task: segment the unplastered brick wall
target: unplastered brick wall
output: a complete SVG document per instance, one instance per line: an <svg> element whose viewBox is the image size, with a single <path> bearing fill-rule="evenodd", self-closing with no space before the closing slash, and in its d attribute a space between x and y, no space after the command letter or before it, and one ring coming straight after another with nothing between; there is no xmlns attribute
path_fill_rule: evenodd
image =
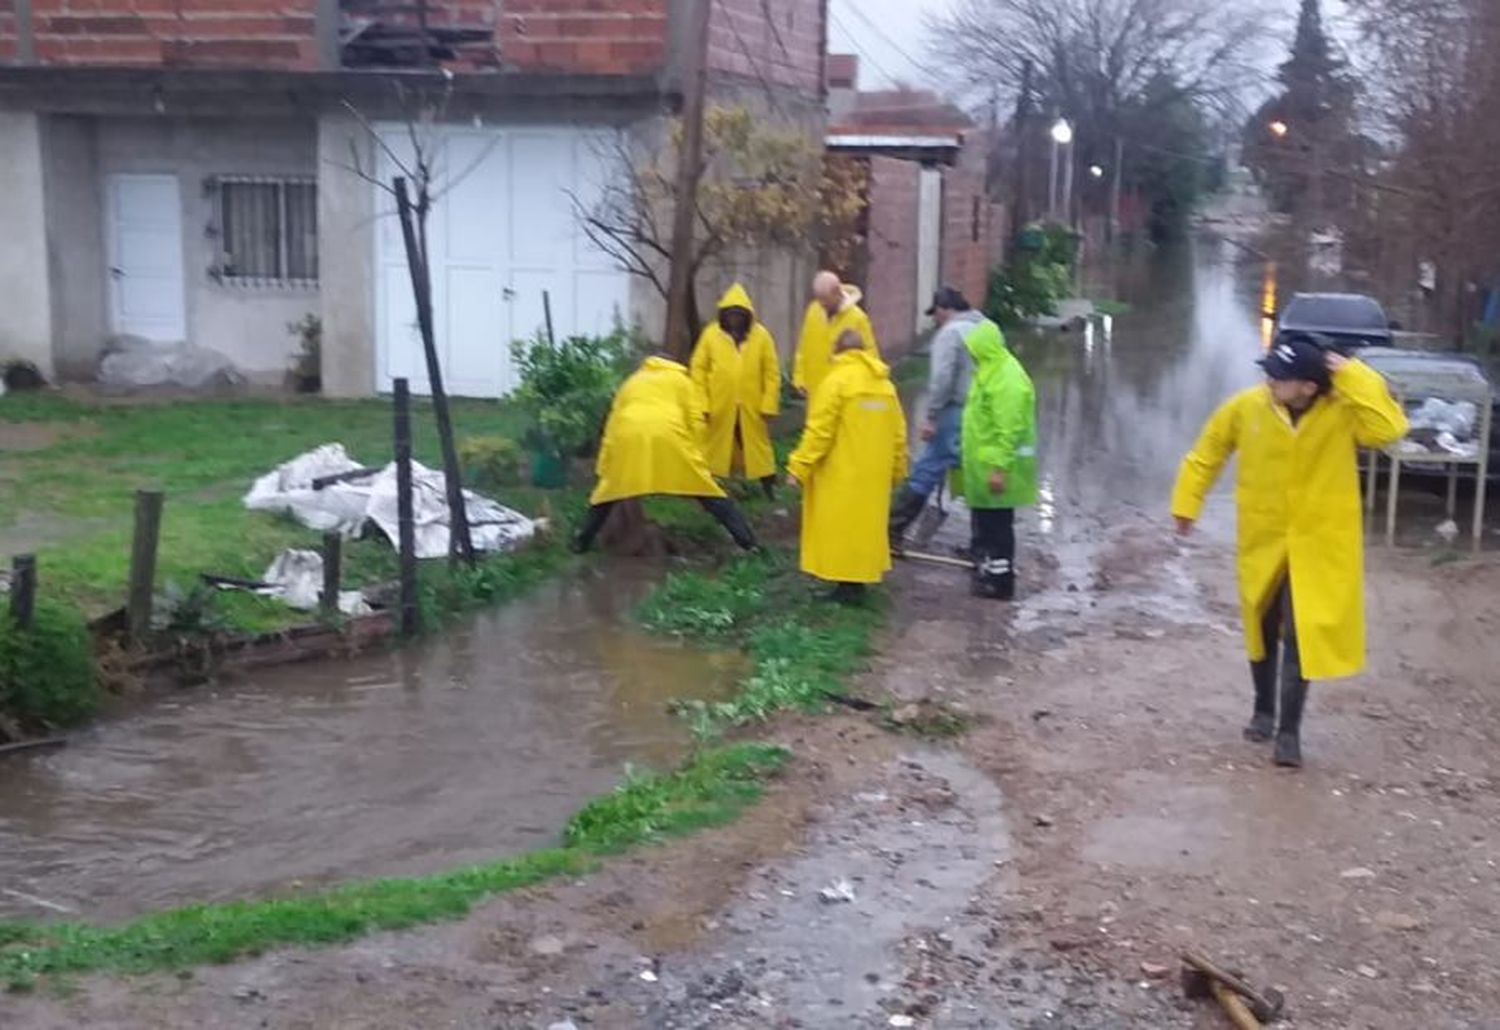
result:
<svg viewBox="0 0 1500 1030"><path fill-rule="evenodd" d="M318 64L315 37L315 0L33 0L33 24L37 62L55 65L117 65L311 70Z"/></svg>
<svg viewBox="0 0 1500 1030"><path fill-rule="evenodd" d="M903 356L913 343L913 327L917 309L917 254L920 164L884 157L871 157L869 169L867 255L864 287L866 310L872 320L883 355L889 360Z"/></svg>
<svg viewBox="0 0 1500 1030"><path fill-rule="evenodd" d="M823 92L824 0L713 0L708 57L710 69L748 79L767 86L784 88L816 96Z"/></svg>
<svg viewBox="0 0 1500 1030"><path fill-rule="evenodd" d="M0 0L0 64L16 60L18 56L18 28L14 8L14 0Z"/></svg>
<svg viewBox="0 0 1500 1030"><path fill-rule="evenodd" d="M507 68L526 71L551 71L596 74L650 74L662 69L667 55L667 0L503 0L500 22L501 60Z"/></svg>
<svg viewBox="0 0 1500 1030"><path fill-rule="evenodd" d="M983 171L960 167L945 169L943 176L943 214L941 276L944 283L959 288L975 306L983 302L994 245L995 213L985 194L985 176Z"/></svg>

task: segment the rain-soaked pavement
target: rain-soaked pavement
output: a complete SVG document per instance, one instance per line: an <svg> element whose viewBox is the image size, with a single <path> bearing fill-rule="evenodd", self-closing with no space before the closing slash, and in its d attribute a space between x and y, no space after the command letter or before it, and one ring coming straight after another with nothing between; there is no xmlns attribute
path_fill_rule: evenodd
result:
<svg viewBox="0 0 1500 1030"><path fill-rule="evenodd" d="M116 918L176 904L239 897L362 877L430 872L554 843L566 819L583 801L617 783L628 764L669 765L687 745L683 722L666 710L673 697L716 697L730 688L740 665L736 656L685 649L632 627L630 613L652 578L648 570L611 569L608 580L594 575L544 587L522 602L476 618L458 630L404 650L370 653L351 661L282 667L213 688L193 690L76 735L65 750L0 757L0 917L52 917L75 912L91 920Z"/></svg>

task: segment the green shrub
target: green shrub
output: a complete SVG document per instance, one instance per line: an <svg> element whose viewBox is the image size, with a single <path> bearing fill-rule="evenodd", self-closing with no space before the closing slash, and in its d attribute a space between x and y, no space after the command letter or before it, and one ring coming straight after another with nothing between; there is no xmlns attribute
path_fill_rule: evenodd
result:
<svg viewBox="0 0 1500 1030"><path fill-rule="evenodd" d="M565 455L589 456L597 448L613 395L641 352L635 336L623 327L606 336L575 336L552 345L543 336L513 344L513 355L521 383L513 397L530 419L526 445L534 450Z"/></svg>
<svg viewBox="0 0 1500 1030"><path fill-rule="evenodd" d="M1069 267L1031 259L1022 259L1005 268L997 267L991 271L984 313L1003 326L1014 326L1035 317L1056 314L1058 301L1067 295L1070 285Z"/></svg>
<svg viewBox="0 0 1500 1030"><path fill-rule="evenodd" d="M525 460L523 450L516 441L500 436L478 436L464 439L459 444L459 455L467 480L482 491L520 486Z"/></svg>
<svg viewBox="0 0 1500 1030"><path fill-rule="evenodd" d="M0 715L13 719L26 729L46 729L72 725L86 718L96 709L98 698L92 641L82 614L75 608L37 599L32 627L24 632L17 628L7 612L0 612Z"/></svg>

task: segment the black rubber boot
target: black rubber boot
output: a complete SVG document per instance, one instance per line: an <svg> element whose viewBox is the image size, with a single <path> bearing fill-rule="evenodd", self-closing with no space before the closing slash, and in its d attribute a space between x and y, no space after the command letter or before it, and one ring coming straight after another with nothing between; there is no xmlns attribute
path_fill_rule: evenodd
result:
<svg viewBox="0 0 1500 1030"><path fill-rule="evenodd" d="M1015 596L1015 577L1013 565L1009 559L985 554L975 554L975 568L972 579L972 593L978 597L1004 601L1013 601Z"/></svg>
<svg viewBox="0 0 1500 1030"><path fill-rule="evenodd" d="M1276 734L1276 668L1274 660L1269 657L1257 662L1251 662L1251 669L1254 686L1254 706L1252 718L1243 731L1244 739L1256 743L1269 742Z"/></svg>
<svg viewBox="0 0 1500 1030"><path fill-rule="evenodd" d="M828 595L829 599L836 603L848 606L857 606L863 604L867 593L865 584L859 583L838 583Z"/></svg>
<svg viewBox="0 0 1500 1030"><path fill-rule="evenodd" d="M741 510L726 498L700 498L700 505L715 518L742 550L753 552L759 550L759 546L750 523Z"/></svg>
<svg viewBox="0 0 1500 1030"><path fill-rule="evenodd" d="M904 549L904 537L911 524L920 516L926 505L927 498L903 486L892 504L889 519L889 530L890 548L893 554L900 555Z"/></svg>
<svg viewBox="0 0 1500 1030"><path fill-rule="evenodd" d="M1309 682L1299 677L1286 677L1282 684L1280 700L1280 720L1275 740L1274 761L1277 766L1299 769L1303 764L1300 746L1300 728Z"/></svg>
<svg viewBox="0 0 1500 1030"><path fill-rule="evenodd" d="M768 501L774 502L776 499L777 476L771 475L762 478L760 482L765 496Z"/></svg>

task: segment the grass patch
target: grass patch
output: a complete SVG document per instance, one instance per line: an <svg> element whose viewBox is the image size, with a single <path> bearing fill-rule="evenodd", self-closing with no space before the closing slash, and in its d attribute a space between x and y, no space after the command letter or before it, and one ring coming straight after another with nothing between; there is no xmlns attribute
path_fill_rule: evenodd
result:
<svg viewBox="0 0 1500 1030"><path fill-rule="evenodd" d="M245 511L240 500L255 477L314 446L332 441L343 443L356 460L380 465L393 452L391 408L387 401L261 400L201 400L131 405L80 402L53 395L17 394L0 403L0 420L49 424L62 430L52 447L0 456L0 478L16 485L0 493L0 536L21 518L53 527L55 542L38 550L39 582L42 596L76 605L92 617L124 603L134 492L140 488L166 491L159 561L159 581L191 586L203 571L257 579L278 553L289 547L316 548L321 536L285 519ZM456 436L516 436L523 417L505 402L455 401L453 407ZM346 555L349 588L365 585L395 568L384 541L352 543ZM236 628L254 631L280 628L306 618L286 608L249 601L231 601L228 612ZM415 457L431 466L441 463L429 406L418 402L413 413ZM537 492L517 489L500 499L526 511Z"/></svg>
<svg viewBox="0 0 1500 1030"><path fill-rule="evenodd" d="M191 906L154 914L113 927L67 924L0 923L0 982L15 990L31 990L40 978L94 972L136 974L227 962L278 947L305 947L338 944L373 932L395 930L464 917L478 901L562 875L578 875L593 869L601 856L730 820L761 796L764 782L783 766L788 756L783 749L754 743L702 750L675 772L632 775L619 789L587 805L568 823L564 846L428 877L374 880L297 897Z"/></svg>
<svg viewBox="0 0 1500 1030"><path fill-rule="evenodd" d="M818 710L825 708L831 695L842 694L847 677L860 669L870 651L873 635L882 617L879 607L844 607L819 598L784 554L743 557L718 570L696 570L670 575L644 602L638 615L649 629L696 641L740 644L750 656L753 668L734 698L723 702L684 702L678 707L692 719L695 734L702 738L716 737L727 728L760 721L787 709Z"/></svg>

